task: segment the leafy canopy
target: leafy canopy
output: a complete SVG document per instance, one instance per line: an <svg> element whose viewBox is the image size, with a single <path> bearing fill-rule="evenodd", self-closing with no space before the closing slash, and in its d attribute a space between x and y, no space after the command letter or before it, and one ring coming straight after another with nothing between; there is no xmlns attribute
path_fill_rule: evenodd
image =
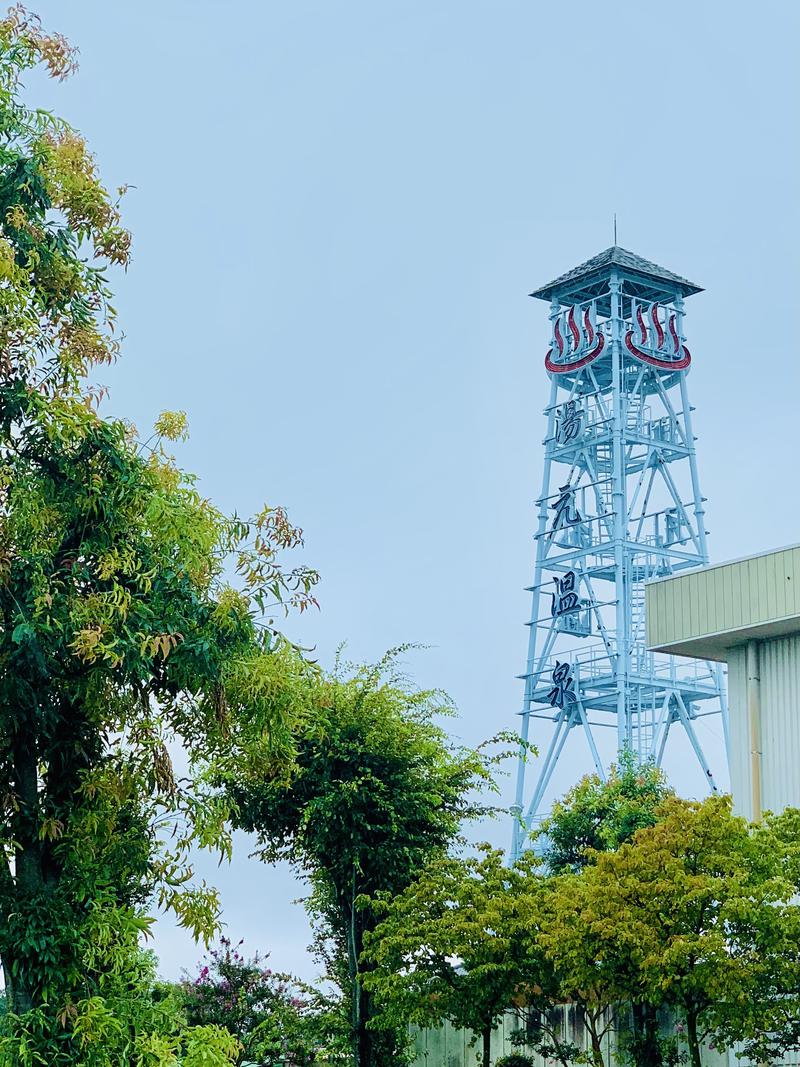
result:
<svg viewBox="0 0 800 1067"><path fill-rule="evenodd" d="M103 391L90 376L120 353L108 271L128 264L131 237L121 224L118 200L105 190L83 138L61 119L26 106L20 97L22 74L41 62L56 79L72 73L76 56L62 36L45 34L37 20L17 6L0 22L0 782L0 951L11 1013L6 1024L31 1063L90 1063L84 1046L103 1018L102 1054L122 1064L125 1029L107 983L131 964L137 939L151 924L146 908L154 897L198 936L211 936L218 920L214 890L193 881L191 850L197 845L229 852L228 801L212 783L224 768L268 767L284 776L293 756L295 730L306 714L308 664L281 637L271 619L275 609L313 605L316 573L303 566L286 568L283 555L303 542L281 509L267 507L249 520L219 512L169 454L167 442L185 437L185 416L163 412L147 443L128 424L99 415ZM169 756L174 743L188 754L189 774L176 776Z"/></svg>
<svg viewBox="0 0 800 1067"><path fill-rule="evenodd" d="M480 753L454 746L436 720L451 707L441 694L413 689L398 670L393 652L376 666L354 667L340 663L332 676L318 676L311 685L309 715L299 736L292 776L237 774L229 779L229 790L243 828L257 833L263 859L292 861L309 879L312 887L310 906L318 922L319 949L333 979L344 992L352 1043L361 1065L398 1064L404 1037L367 1029L372 1009L368 992L361 986L364 933L374 925L375 917L363 904L378 893L398 893L411 883L432 856L443 854L459 833L463 820L486 809L471 791L490 782L490 760Z"/></svg>
<svg viewBox="0 0 800 1067"><path fill-rule="evenodd" d="M642 827L653 825L659 805L674 792L667 784L662 771L653 764L641 764L629 753L622 753L617 764L612 766L606 782L595 775L585 776L562 799L554 804L552 812L542 826L543 851L551 873L578 871L591 861L593 853L614 850L627 841Z"/></svg>
<svg viewBox="0 0 800 1067"><path fill-rule="evenodd" d="M441 1025L445 1020L484 1036L483 1060L488 1065L490 1031L515 1001L524 1005L544 983L539 953L530 938L521 935L531 919L523 903L522 887L538 881L532 855L525 856L517 867L507 868L502 853L483 847L476 858L441 857L430 863L415 881L394 898L384 897L374 905L381 921L367 936L363 961L370 966L363 980L379 1006L374 1023L399 1026L413 1022L422 1026Z"/></svg>
<svg viewBox="0 0 800 1067"><path fill-rule="evenodd" d="M784 831L790 816L756 827L731 814L729 798L712 797L700 803L670 798L659 807L657 823L639 830L632 841L599 857L579 875L556 878L552 920L543 945L567 980L562 989L593 990L597 1003L644 998L654 1005L667 1004L682 1017L692 1063L699 1067L703 1040L725 1049L739 1042L755 1042L778 1029L800 1007L797 954L800 912L796 902L798 843Z"/></svg>

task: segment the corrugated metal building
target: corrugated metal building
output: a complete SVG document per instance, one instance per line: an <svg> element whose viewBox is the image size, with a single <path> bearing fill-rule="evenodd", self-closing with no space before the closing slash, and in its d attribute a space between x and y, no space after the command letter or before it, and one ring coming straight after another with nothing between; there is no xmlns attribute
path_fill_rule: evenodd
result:
<svg viewBox="0 0 800 1067"><path fill-rule="evenodd" d="M729 730L731 786L736 811L750 818L759 818L764 810L780 811L787 806L800 806L800 544L654 581L646 586L647 644L652 650L729 663Z"/></svg>

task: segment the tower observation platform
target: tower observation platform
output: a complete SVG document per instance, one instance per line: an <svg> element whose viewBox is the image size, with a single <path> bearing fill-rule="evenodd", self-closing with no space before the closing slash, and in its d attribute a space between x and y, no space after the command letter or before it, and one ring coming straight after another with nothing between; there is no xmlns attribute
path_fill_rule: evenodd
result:
<svg viewBox="0 0 800 1067"><path fill-rule="evenodd" d="M707 539L687 384L692 359L684 333L685 299L703 290L690 281L615 245L530 294L550 303L551 338L544 362L551 383L547 407L543 483L539 500L528 648L521 715L523 741L536 743L541 758L533 760L521 752L517 777L512 855L517 856L544 813L544 805L568 737L575 729L583 735L590 764L605 779L600 732L614 731L616 751L661 765L673 729L684 731L710 791L718 788L695 725L700 717L718 716L727 748L727 711L722 669L718 664L680 659L646 650L644 582L708 563Z"/></svg>

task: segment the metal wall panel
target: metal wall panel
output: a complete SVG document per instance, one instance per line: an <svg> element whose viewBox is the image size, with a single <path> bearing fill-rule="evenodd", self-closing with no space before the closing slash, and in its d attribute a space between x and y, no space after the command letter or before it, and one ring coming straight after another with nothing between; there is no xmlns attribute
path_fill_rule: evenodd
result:
<svg viewBox="0 0 800 1067"><path fill-rule="evenodd" d="M761 759L762 805L764 810L779 811L788 806L800 806L800 634L758 642L761 714ZM746 650L742 647L730 650L728 663L731 758L731 782L735 811L751 818L751 769L747 697Z"/></svg>
<svg viewBox="0 0 800 1067"><path fill-rule="evenodd" d="M470 1031L458 1029L447 1022L441 1027L422 1029L412 1027L411 1032L415 1057L414 1062L415 1067L474 1067L480 1060L481 1044ZM500 1022L492 1034L492 1061L516 1050L510 1041L511 1033L519 1027L519 1019L510 1012ZM537 1063L545 1067L545 1061L537 1058Z"/></svg>
<svg viewBox="0 0 800 1067"><path fill-rule="evenodd" d="M759 664L761 695L762 802L765 810L779 811L788 806L800 806L800 677L800 634L767 641L759 644Z"/></svg>
<svg viewBox="0 0 800 1067"><path fill-rule="evenodd" d="M429 1029L411 1028L415 1056L414 1067L475 1067L480 1061L480 1042L469 1043L473 1035L467 1031L458 1030L447 1023L442 1027ZM516 1014L509 1013L499 1023L492 1036L492 1062L515 1051L522 1051L533 1059L537 1067L552 1067L554 1060L543 1058L529 1049L519 1049L511 1044L510 1035L521 1026ZM571 1040L588 1051L590 1042L577 1010L570 1005L554 1009L562 1015L561 1033L564 1038ZM746 1067L747 1061L730 1058L724 1053L705 1048L703 1052L703 1067L731 1067L735 1064ZM607 1063L617 1062L614 1053L616 1045L613 1027L602 1043ZM672 1024L667 1021L664 1033L672 1033ZM795 1063L787 1059L775 1067Z"/></svg>
<svg viewBox="0 0 800 1067"><path fill-rule="evenodd" d="M705 635L736 630L780 620L800 614L800 545L747 559L691 571L676 577L653 582L647 585L647 643L651 648Z"/></svg>

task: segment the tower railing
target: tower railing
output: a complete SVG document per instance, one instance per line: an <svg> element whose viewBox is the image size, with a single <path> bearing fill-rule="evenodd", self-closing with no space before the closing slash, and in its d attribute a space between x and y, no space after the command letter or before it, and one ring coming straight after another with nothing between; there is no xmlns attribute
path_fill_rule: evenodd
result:
<svg viewBox="0 0 800 1067"><path fill-rule="evenodd" d="M684 337L684 297L700 290L695 285L622 249L612 248L533 295L550 301L551 344L544 361L550 378L543 482L535 540L536 558L522 717L522 735L527 740L531 718L553 720L552 740L539 746L545 754L529 804L525 806L526 757L520 759L516 806L532 826L545 800L569 731L582 731L596 773L605 774L593 733L600 724L616 726L618 748L629 747L642 759L661 761L673 724L686 731L706 782L717 788L692 722L700 714L721 714L726 734L723 680L719 667L649 653L645 641L644 582L708 562L703 499L699 485L686 377L691 358Z"/></svg>

